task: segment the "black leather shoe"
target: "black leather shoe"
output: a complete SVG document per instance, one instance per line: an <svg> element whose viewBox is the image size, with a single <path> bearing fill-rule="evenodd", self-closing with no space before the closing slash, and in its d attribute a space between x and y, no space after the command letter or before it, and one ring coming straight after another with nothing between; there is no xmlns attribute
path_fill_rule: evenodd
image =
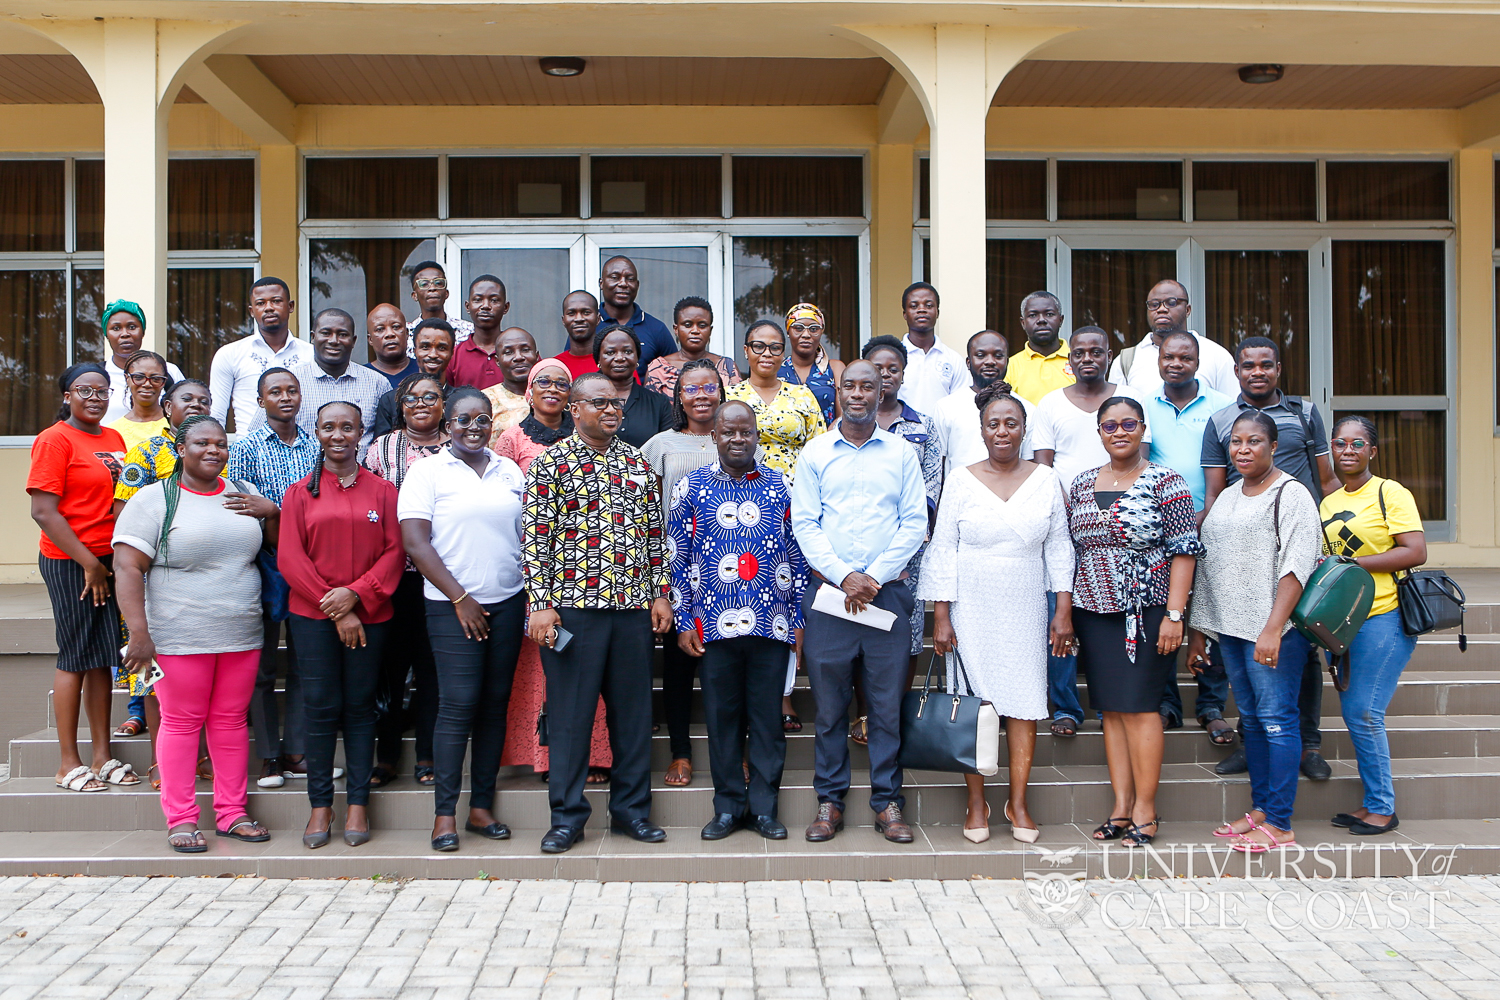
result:
<svg viewBox="0 0 1500 1000"><path fill-rule="evenodd" d="M666 840L666 834L664 830L646 819L637 819L630 822L612 821L611 828L612 832L620 833L642 843L658 843Z"/></svg>
<svg viewBox="0 0 1500 1000"><path fill-rule="evenodd" d="M736 831L741 826L741 818L731 814L716 814L703 828L701 832L701 839L711 841L724 839Z"/></svg>
<svg viewBox="0 0 1500 1000"><path fill-rule="evenodd" d="M459 848L459 838L457 832L440 835L431 839L431 846L433 850L441 852L456 852Z"/></svg>
<svg viewBox="0 0 1500 1000"><path fill-rule="evenodd" d="M561 825L551 827L542 839L540 847L542 852L555 854L564 853L584 838L584 831L582 827L565 826Z"/></svg>
<svg viewBox="0 0 1500 1000"><path fill-rule="evenodd" d="M1311 750L1304 753L1301 759L1300 766L1301 773L1312 781L1327 781L1331 776L1331 767L1317 750Z"/></svg>
<svg viewBox="0 0 1500 1000"><path fill-rule="evenodd" d="M1249 771L1244 748L1240 747L1233 751L1230 755L1219 762L1214 769L1216 774L1223 775L1241 774Z"/></svg>
<svg viewBox="0 0 1500 1000"><path fill-rule="evenodd" d="M1364 822L1360 818L1348 813L1338 813L1331 819L1331 823L1334 827L1351 828L1354 824Z"/></svg>
<svg viewBox="0 0 1500 1000"><path fill-rule="evenodd" d="M1383 825L1374 825L1358 819L1349 827L1350 834L1365 836L1377 835L1393 831L1399 826L1399 818L1393 813L1387 824Z"/></svg>
<svg viewBox="0 0 1500 1000"><path fill-rule="evenodd" d="M787 828L777 818L765 815L751 817L745 825L768 840L782 840L787 839L788 833Z"/></svg>
<svg viewBox="0 0 1500 1000"><path fill-rule="evenodd" d="M468 832L477 834L492 840L508 840L511 836L511 830L507 825L497 821L486 826L480 826L466 821L464 829Z"/></svg>

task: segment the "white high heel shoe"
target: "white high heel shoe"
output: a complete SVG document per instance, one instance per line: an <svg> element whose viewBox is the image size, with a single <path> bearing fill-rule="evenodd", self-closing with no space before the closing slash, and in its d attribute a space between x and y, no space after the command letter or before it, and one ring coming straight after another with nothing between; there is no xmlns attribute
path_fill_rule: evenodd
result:
<svg viewBox="0 0 1500 1000"><path fill-rule="evenodd" d="M990 829L988 824L990 816L990 805L986 803L985 810L986 826L979 828L970 828L964 827L962 831L964 837L971 842L977 844L987 841L990 837Z"/></svg>
<svg viewBox="0 0 1500 1000"><path fill-rule="evenodd" d="M1039 829L1029 829L1016 826L1013 819L1007 802L1004 807L1005 819L1012 824L1012 836L1016 841L1024 843L1034 843L1038 840L1040 833Z"/></svg>

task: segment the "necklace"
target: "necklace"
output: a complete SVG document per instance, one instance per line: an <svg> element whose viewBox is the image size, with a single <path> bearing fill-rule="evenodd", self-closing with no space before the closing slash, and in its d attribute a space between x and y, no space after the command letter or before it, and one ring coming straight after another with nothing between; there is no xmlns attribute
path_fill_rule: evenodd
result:
<svg viewBox="0 0 1500 1000"><path fill-rule="evenodd" d="M1278 471L1274 465L1258 480L1251 484L1247 477L1246 482L1258 490L1269 480L1269 478Z"/></svg>
<svg viewBox="0 0 1500 1000"><path fill-rule="evenodd" d="M1111 489L1117 489L1121 481L1126 478L1137 474L1147 463L1143 461L1138 461L1134 466L1122 473L1117 473L1111 472L1112 478Z"/></svg>
<svg viewBox="0 0 1500 1000"><path fill-rule="evenodd" d="M345 489L349 488L357 478L358 472L357 468L347 476L338 476L338 481L341 487Z"/></svg>

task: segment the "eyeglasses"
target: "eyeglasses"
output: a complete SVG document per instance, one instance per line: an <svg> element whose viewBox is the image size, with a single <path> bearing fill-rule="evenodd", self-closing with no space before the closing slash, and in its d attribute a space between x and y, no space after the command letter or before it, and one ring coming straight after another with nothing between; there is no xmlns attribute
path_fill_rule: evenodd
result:
<svg viewBox="0 0 1500 1000"><path fill-rule="evenodd" d="M1120 421L1108 420L1099 424L1099 429L1108 434L1113 434L1121 430L1127 433L1132 433L1144 423L1132 418L1128 418Z"/></svg>
<svg viewBox="0 0 1500 1000"><path fill-rule="evenodd" d="M582 401L587 403L596 410L602 411L610 407L623 411L625 404L623 399L616 397L596 397Z"/></svg>
<svg viewBox="0 0 1500 1000"><path fill-rule="evenodd" d="M484 431L493 425L493 420L489 415L481 414L472 416L465 414L452 417L451 422L463 430L472 426Z"/></svg>
<svg viewBox="0 0 1500 1000"><path fill-rule="evenodd" d="M1186 298L1173 297L1165 299L1151 299L1147 300L1146 305L1148 312L1154 312L1162 308L1174 309L1186 304L1190 301Z"/></svg>
<svg viewBox="0 0 1500 1000"><path fill-rule="evenodd" d="M449 286L446 278L437 278L435 279L417 279L414 283L415 287L419 289L425 289L429 288L438 289L445 289Z"/></svg>
<svg viewBox="0 0 1500 1000"><path fill-rule="evenodd" d="M757 355L768 355L777 356L783 354L785 349L784 344L775 344L759 342L747 342L745 346L748 352Z"/></svg>
<svg viewBox="0 0 1500 1000"><path fill-rule="evenodd" d="M420 395L412 394L406 394L401 397L401 403L406 406L413 406L419 403L430 405L440 401L442 398L441 394L436 392L427 392Z"/></svg>
<svg viewBox="0 0 1500 1000"><path fill-rule="evenodd" d="M73 395L82 400L96 399L108 399L110 395L110 389L106 388L96 388L83 386L69 388L68 392Z"/></svg>
<svg viewBox="0 0 1500 1000"><path fill-rule="evenodd" d="M546 376L539 376L532 383L534 388L548 389L553 388L561 390L567 390L571 388L571 383L568 379L557 378Z"/></svg>
<svg viewBox="0 0 1500 1000"><path fill-rule="evenodd" d="M705 384L686 386L681 387L681 393L684 398L691 398L701 395L708 398L713 398L718 396L720 391L718 383L712 384Z"/></svg>
<svg viewBox="0 0 1500 1000"><path fill-rule="evenodd" d="M158 374L156 375L150 375L143 373L131 373L126 376L130 381L137 385L149 385L157 387L165 386L167 380L167 376Z"/></svg>
<svg viewBox="0 0 1500 1000"><path fill-rule="evenodd" d="M824 327L818 324L803 324L799 323L788 327L790 331L796 333L810 333L819 334L823 331Z"/></svg>
<svg viewBox="0 0 1500 1000"><path fill-rule="evenodd" d="M1350 439L1334 438L1331 443L1333 447L1340 449L1348 449L1361 450L1367 446L1369 442L1361 438Z"/></svg>

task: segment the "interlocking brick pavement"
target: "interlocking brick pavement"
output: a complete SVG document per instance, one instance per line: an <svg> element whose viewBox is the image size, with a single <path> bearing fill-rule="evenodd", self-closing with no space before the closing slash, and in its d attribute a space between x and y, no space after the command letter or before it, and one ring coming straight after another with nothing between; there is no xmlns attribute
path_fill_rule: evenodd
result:
<svg viewBox="0 0 1500 1000"><path fill-rule="evenodd" d="M1500 877L1299 882L1234 879L1092 883L1078 918L1058 926L1027 905L1028 884L1008 881L929 882L609 883L550 881L381 881L45 877L0 879L0 999L73 998L80 1000L381 1000L591 1000L807 1000L1080 998L1160 1000L1337 1000L1383 996L1431 1000L1500 1000Z"/></svg>

